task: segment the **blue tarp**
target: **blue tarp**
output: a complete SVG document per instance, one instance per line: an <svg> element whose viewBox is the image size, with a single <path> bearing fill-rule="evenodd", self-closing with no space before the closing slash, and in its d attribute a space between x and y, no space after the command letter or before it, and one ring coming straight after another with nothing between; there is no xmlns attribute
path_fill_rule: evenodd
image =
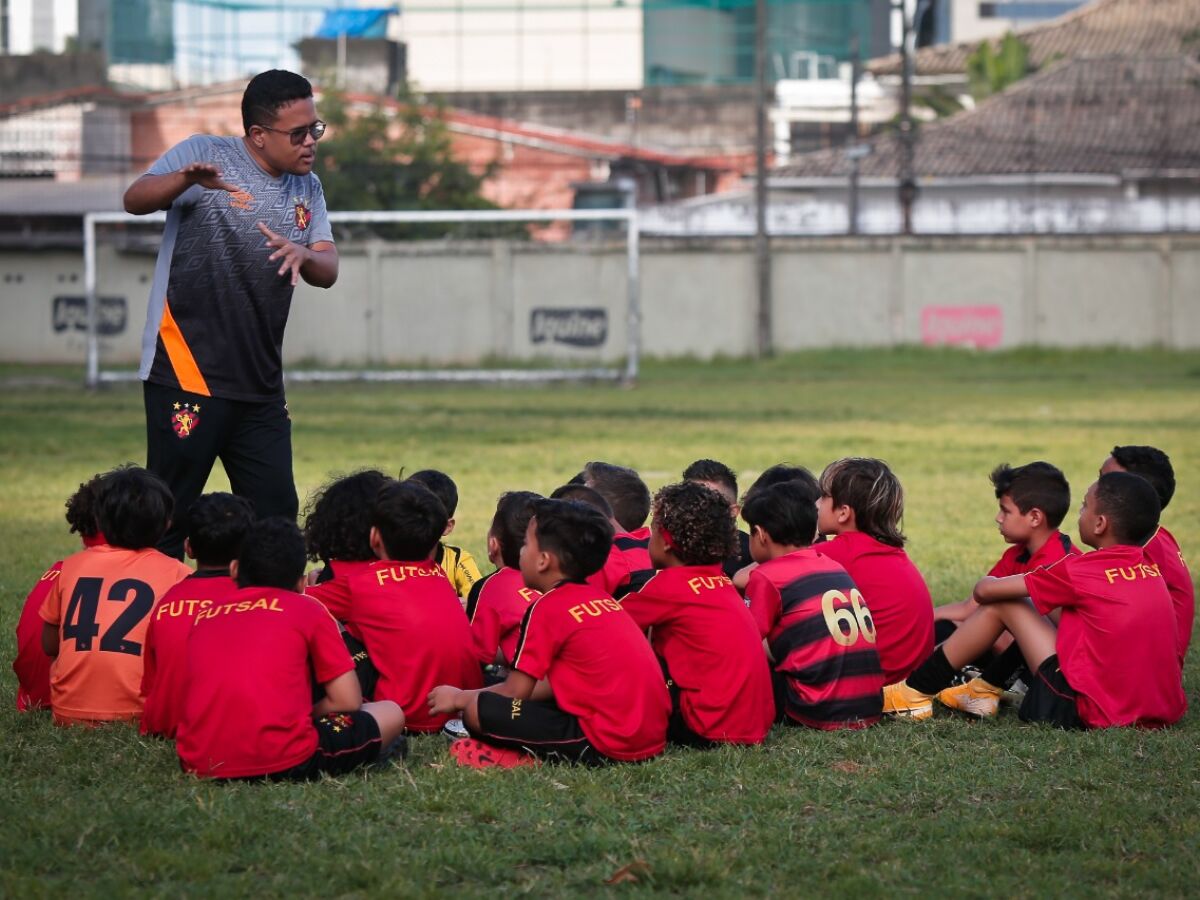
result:
<svg viewBox="0 0 1200 900"><path fill-rule="evenodd" d="M336 38L343 34L348 37L361 38L385 38L387 29L387 17L399 11L399 7L341 9L325 11L322 21L314 36L320 38Z"/></svg>

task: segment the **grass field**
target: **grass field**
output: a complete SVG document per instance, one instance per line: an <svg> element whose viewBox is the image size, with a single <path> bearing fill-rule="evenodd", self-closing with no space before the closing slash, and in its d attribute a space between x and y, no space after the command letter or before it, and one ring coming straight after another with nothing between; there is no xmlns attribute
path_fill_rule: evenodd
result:
<svg viewBox="0 0 1200 900"><path fill-rule="evenodd" d="M15 678L5 665L0 682L0 895L320 895L659 892L723 895L903 894L996 895L1194 895L1200 880L1200 725L1195 711L1172 731L1069 734L1020 725L1010 710L996 722L972 723L940 713L929 723L891 723L856 735L776 729L762 748L671 752L648 764L595 771L556 767L484 773L454 768L439 737L417 739L407 764L387 772L304 785L214 785L181 776L171 747L116 726L89 733L54 729L44 716L14 712ZM991 355L901 350L828 352L749 362L651 363L637 389L296 386L288 392L295 428L296 474L302 496L332 473L371 464L392 471L436 466L455 476L462 495L455 538L483 560L483 536L496 496L504 489L551 490L592 458L634 465L654 488L673 480L694 457L713 456L733 465L747 484L759 470L782 459L818 469L841 454L875 455L890 461L907 489L909 549L939 602L958 600L1002 551L987 474L995 464L1045 458L1064 468L1078 500L1114 443L1152 443L1171 453L1181 487L1164 517L1186 552L1200 546L1200 354L1029 351ZM77 373L0 368L0 655L11 660L13 626L26 591L47 565L76 547L62 520L62 502L81 480L118 462L145 458L141 390L131 385L90 395L54 377ZM1184 677L1193 704L1200 695L1200 671L1194 650Z"/></svg>

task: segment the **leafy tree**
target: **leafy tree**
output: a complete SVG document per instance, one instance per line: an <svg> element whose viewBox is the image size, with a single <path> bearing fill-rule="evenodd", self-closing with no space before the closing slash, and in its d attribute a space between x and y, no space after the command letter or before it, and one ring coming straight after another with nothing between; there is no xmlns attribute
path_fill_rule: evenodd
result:
<svg viewBox="0 0 1200 900"><path fill-rule="evenodd" d="M999 92L1030 73L1028 45L1011 32L1007 32L995 49L990 41L985 41L967 58L967 72L971 93L977 101Z"/></svg>
<svg viewBox="0 0 1200 900"><path fill-rule="evenodd" d="M500 168L494 160L478 175L454 155L452 141L440 105L424 106L411 97L401 97L398 108L377 103L364 110L352 108L340 92L328 91L321 98L319 115L329 126L328 136L322 141L316 167L330 208L345 210L478 210L499 208L481 194L483 183ZM514 235L513 227L483 225L467 226L457 223L415 225L406 223L381 225L353 224L342 229L347 236L376 236L392 239L424 239L448 236Z"/></svg>

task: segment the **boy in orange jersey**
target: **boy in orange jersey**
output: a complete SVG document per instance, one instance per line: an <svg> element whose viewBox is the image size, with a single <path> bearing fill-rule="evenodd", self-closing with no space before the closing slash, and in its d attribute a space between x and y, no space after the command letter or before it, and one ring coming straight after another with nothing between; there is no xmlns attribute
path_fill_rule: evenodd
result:
<svg viewBox="0 0 1200 900"><path fill-rule="evenodd" d="M959 667L982 652L1005 628L1013 634L1035 679L1020 707L1020 719L1068 728L1099 728L1125 726L1162 727L1178 721L1187 709L1175 641L1175 613L1166 584L1157 566L1148 562L1142 547L1157 528L1160 504L1149 482L1125 471L1104 474L1088 489L1079 516L1079 538L1094 550L1027 573L1000 578L985 577L975 586L974 597L982 605L904 681L885 687L884 713L918 719L932 715L932 697L948 685ZM1062 609L1057 628L1045 615Z"/></svg>
<svg viewBox="0 0 1200 900"><path fill-rule="evenodd" d="M39 612L52 586L61 573L64 561L58 560L39 579L26 598L16 629L17 654L11 667L18 677L16 704L19 711L50 709L50 659L43 650L42 639L43 624ZM96 519L102 476L97 475L82 484L66 503L66 517L71 533L79 533L84 549L105 543Z"/></svg>
<svg viewBox="0 0 1200 900"><path fill-rule="evenodd" d="M1186 657L1193 629L1195 603L1193 582L1180 548L1173 535L1161 524L1143 547L1149 561L1158 566L1171 595L1177 619L1177 650L1181 667ZM1101 467L1100 472L1125 471L1138 475L1148 480L1158 496L1162 510L1166 509L1175 492L1175 476L1169 457L1162 450L1147 446L1116 446Z"/></svg>
<svg viewBox="0 0 1200 900"><path fill-rule="evenodd" d="M429 692L429 708L434 715L460 714L472 738L452 743L450 751L461 764L519 764L528 754L589 764L643 760L659 754L665 746L671 703L658 660L635 622L616 601L586 584L586 578L602 566L611 548L612 526L595 508L570 501L538 500L520 553L520 567L526 585L543 593L527 612L510 673L505 683L476 691L445 684Z"/></svg>
<svg viewBox="0 0 1200 900"><path fill-rule="evenodd" d="M1010 546L988 573L988 577L1007 577L1054 564L1066 555L1080 555L1069 538L1058 529L1070 506L1070 489L1066 478L1058 468L1046 462L1033 462L1016 468L1004 464L996 468L990 475L999 507L995 519L1001 535ZM996 645L1001 652L989 659L984 654L983 668L978 677L939 692L938 700L948 707L978 718L996 715L1006 682L1024 666L1020 648L1011 642L1011 636L1006 633ZM980 606L972 597L960 602L935 608L935 633L940 644Z"/></svg>
<svg viewBox="0 0 1200 900"><path fill-rule="evenodd" d="M751 552L758 565L749 575L745 598L774 665L776 720L823 730L860 729L880 721L882 672L873 617L851 577L840 564L821 555L812 545L816 530L818 491L803 481L790 480L749 491L741 514L751 529Z"/></svg>
<svg viewBox="0 0 1200 900"><path fill-rule="evenodd" d="M525 586L519 567L520 551L535 502L543 498L533 492L519 491L501 495L487 538L488 556L497 569L477 582L471 589L467 605L467 612L478 661L485 667L494 664L507 667L515 654L521 623L530 604L540 597L540 592Z"/></svg>
<svg viewBox="0 0 1200 900"><path fill-rule="evenodd" d="M432 559L447 520L443 504L428 488L416 481L389 482L380 489L371 510L369 540L379 559L351 575L308 588L308 594L322 602L356 639L362 640L378 673L373 699L394 701L404 709L408 731L426 733L441 729L448 717L429 715L424 699L435 685L452 681L472 688L482 685L482 672L475 658L469 624L459 599L442 569Z"/></svg>
<svg viewBox="0 0 1200 900"><path fill-rule="evenodd" d="M702 484L685 482L664 487L653 498L649 553L657 571L642 588L623 597L622 606L641 628L651 630L651 643L664 668L673 708L668 728L669 742L707 749L720 743L757 744L764 739L774 720L775 709L770 672L763 651L761 638L742 598L720 567L737 549L736 528L726 497Z"/></svg>
<svg viewBox="0 0 1200 900"><path fill-rule="evenodd" d="M231 563L237 558L244 536L254 521L253 508L247 499L227 493L202 494L188 509L188 533L184 543L185 553L196 561L198 570L165 593L152 610L145 640L142 692L145 701L140 732L174 739L182 713L186 689L186 651L188 637L198 612L222 601L238 588L230 574Z"/></svg>
<svg viewBox="0 0 1200 900"><path fill-rule="evenodd" d="M277 516L256 523L247 532L231 571L240 589L197 613L188 642L185 700L176 745L182 769L200 776L221 779L311 780L323 773L338 775L362 766L380 765L405 752L403 712L389 701L363 704L354 665L333 620L319 602L302 595L306 543L295 523ZM318 702L312 701L314 679L322 688Z"/></svg>
<svg viewBox="0 0 1200 900"><path fill-rule="evenodd" d="M173 507L171 492L161 480L142 468L127 466L103 475L96 521L107 542L81 551L65 560L60 576L55 580L39 613L43 621L43 649L53 660L50 671L51 705L57 725L92 724L106 721L138 719L142 712L143 647L149 614L158 597L192 572L188 567L154 549L170 523Z"/></svg>

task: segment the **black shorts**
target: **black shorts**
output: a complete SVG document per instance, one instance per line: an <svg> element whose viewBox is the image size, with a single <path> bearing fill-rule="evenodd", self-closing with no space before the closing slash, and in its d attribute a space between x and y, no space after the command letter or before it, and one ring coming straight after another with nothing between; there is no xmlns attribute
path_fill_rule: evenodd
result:
<svg viewBox="0 0 1200 900"><path fill-rule="evenodd" d="M381 734L376 720L369 713L359 710L354 712L332 714L313 720L318 736L318 748L309 759L286 770L270 774L267 778L273 781L303 781L316 779L321 774L340 775L380 761L382 747Z"/></svg>
<svg viewBox="0 0 1200 900"><path fill-rule="evenodd" d="M1020 721L1047 724L1066 729L1081 729L1085 727L1079 717L1076 702L1076 694L1061 671L1057 653L1047 658L1038 669L1019 709Z"/></svg>
<svg viewBox="0 0 1200 900"><path fill-rule="evenodd" d="M672 706L671 713L668 721L667 738L668 742L697 749L711 749L717 746L717 742L710 740L695 732L687 723L682 713L681 704L681 690L670 676L665 660L660 657L659 660L665 679Z"/></svg>
<svg viewBox="0 0 1200 900"><path fill-rule="evenodd" d="M513 699L491 691L484 691L478 695L479 732L471 731L473 737L493 745L521 750L543 759L567 761L595 765L607 764L610 760L593 747L580 726L578 718L561 710L553 702Z"/></svg>

